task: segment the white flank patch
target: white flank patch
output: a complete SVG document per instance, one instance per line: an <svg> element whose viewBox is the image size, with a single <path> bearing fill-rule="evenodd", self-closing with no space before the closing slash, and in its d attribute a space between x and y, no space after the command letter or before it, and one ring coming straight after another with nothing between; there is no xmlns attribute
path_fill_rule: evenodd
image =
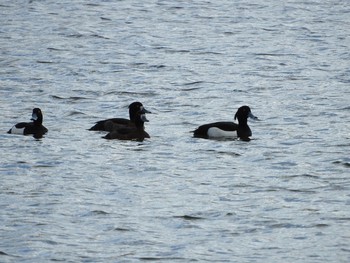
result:
<svg viewBox="0 0 350 263"><path fill-rule="evenodd" d="M236 138L237 136L237 132L235 131L225 131L220 129L216 127L213 127L209 128L207 133L209 137L218 138L222 137L223 138Z"/></svg>
<svg viewBox="0 0 350 263"><path fill-rule="evenodd" d="M16 128L15 124L11 129L11 134L18 134L23 135L24 129L25 128Z"/></svg>

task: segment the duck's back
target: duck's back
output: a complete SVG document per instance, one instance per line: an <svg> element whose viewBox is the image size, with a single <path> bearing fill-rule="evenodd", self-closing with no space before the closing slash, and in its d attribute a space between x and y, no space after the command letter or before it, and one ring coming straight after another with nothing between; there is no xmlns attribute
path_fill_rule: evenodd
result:
<svg viewBox="0 0 350 263"><path fill-rule="evenodd" d="M112 118L110 119L103 120L96 122L96 124L94 126L89 129L89 130L96 131L111 131L116 128L115 127L116 125L121 126L134 126L134 123L131 121L127 119L123 118Z"/></svg>

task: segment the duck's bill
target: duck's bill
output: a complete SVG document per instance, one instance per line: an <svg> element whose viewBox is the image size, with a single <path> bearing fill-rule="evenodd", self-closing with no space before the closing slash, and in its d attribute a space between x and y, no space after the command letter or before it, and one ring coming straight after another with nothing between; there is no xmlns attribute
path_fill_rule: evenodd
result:
<svg viewBox="0 0 350 263"><path fill-rule="evenodd" d="M31 119L32 120L34 121L38 119L38 117L36 113L33 113Z"/></svg>
<svg viewBox="0 0 350 263"><path fill-rule="evenodd" d="M248 116L250 118L255 120L259 120L258 117L255 116L250 112Z"/></svg>
<svg viewBox="0 0 350 263"><path fill-rule="evenodd" d="M152 113L152 112L147 110L145 107L141 107L141 110L140 110L142 114L148 113Z"/></svg>

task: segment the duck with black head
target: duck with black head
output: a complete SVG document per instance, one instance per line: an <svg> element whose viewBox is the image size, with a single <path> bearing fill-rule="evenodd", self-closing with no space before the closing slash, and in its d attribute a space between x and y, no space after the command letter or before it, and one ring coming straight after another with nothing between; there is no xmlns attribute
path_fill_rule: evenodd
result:
<svg viewBox="0 0 350 263"><path fill-rule="evenodd" d="M250 127L248 126L247 119L250 118L257 120L258 118L252 114L251 110L249 106L241 106L237 111L234 117L235 120L238 119L238 124L233 122L217 122L201 125L197 129L193 131L194 137L203 138L217 138L215 139L222 138L238 138L244 141L249 141L252 134Z"/></svg>
<svg viewBox="0 0 350 263"><path fill-rule="evenodd" d="M97 131L106 131L110 132L118 127L123 128L121 127L134 126L135 124L135 119L137 118L137 114L140 112L144 114L147 113L152 113L146 109L143 105L142 103L137 101L130 104L128 108L129 108L129 119L123 118L113 118L99 121L92 127L88 130Z"/></svg>
<svg viewBox="0 0 350 263"><path fill-rule="evenodd" d="M18 123L11 128L7 133L11 134L32 135L36 138L41 138L44 134L48 132L48 129L42 125L43 121L43 116L42 112L40 108L34 108L32 112L32 119L31 117L32 122L22 122Z"/></svg>
<svg viewBox="0 0 350 263"><path fill-rule="evenodd" d="M144 124L146 122L148 122L148 120L142 110L138 112L137 113L134 120L134 126L130 125L121 127L122 126L117 125L110 127L112 131L102 138L108 139L129 140L143 141L146 138L150 138L150 135L145 131Z"/></svg>

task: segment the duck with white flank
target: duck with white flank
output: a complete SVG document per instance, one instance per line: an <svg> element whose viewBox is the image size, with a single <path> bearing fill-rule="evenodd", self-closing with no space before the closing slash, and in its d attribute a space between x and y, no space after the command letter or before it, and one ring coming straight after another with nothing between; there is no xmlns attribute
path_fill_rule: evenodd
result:
<svg viewBox="0 0 350 263"><path fill-rule="evenodd" d="M248 125L247 122L248 117L257 120L258 118L252 114L250 108L247 106L241 106L237 111L234 117L235 120L238 119L238 124L231 122L218 122L206 124L199 126L194 132L194 137L203 138L239 138L244 141L249 141L252 134L251 130Z"/></svg>
<svg viewBox="0 0 350 263"><path fill-rule="evenodd" d="M43 115L41 109L37 108L34 108L32 112L32 119L31 117L32 122L22 122L18 123L11 128L7 133L12 134L28 135L32 135L36 138L41 138L48 130L47 128L42 125L43 119Z"/></svg>

